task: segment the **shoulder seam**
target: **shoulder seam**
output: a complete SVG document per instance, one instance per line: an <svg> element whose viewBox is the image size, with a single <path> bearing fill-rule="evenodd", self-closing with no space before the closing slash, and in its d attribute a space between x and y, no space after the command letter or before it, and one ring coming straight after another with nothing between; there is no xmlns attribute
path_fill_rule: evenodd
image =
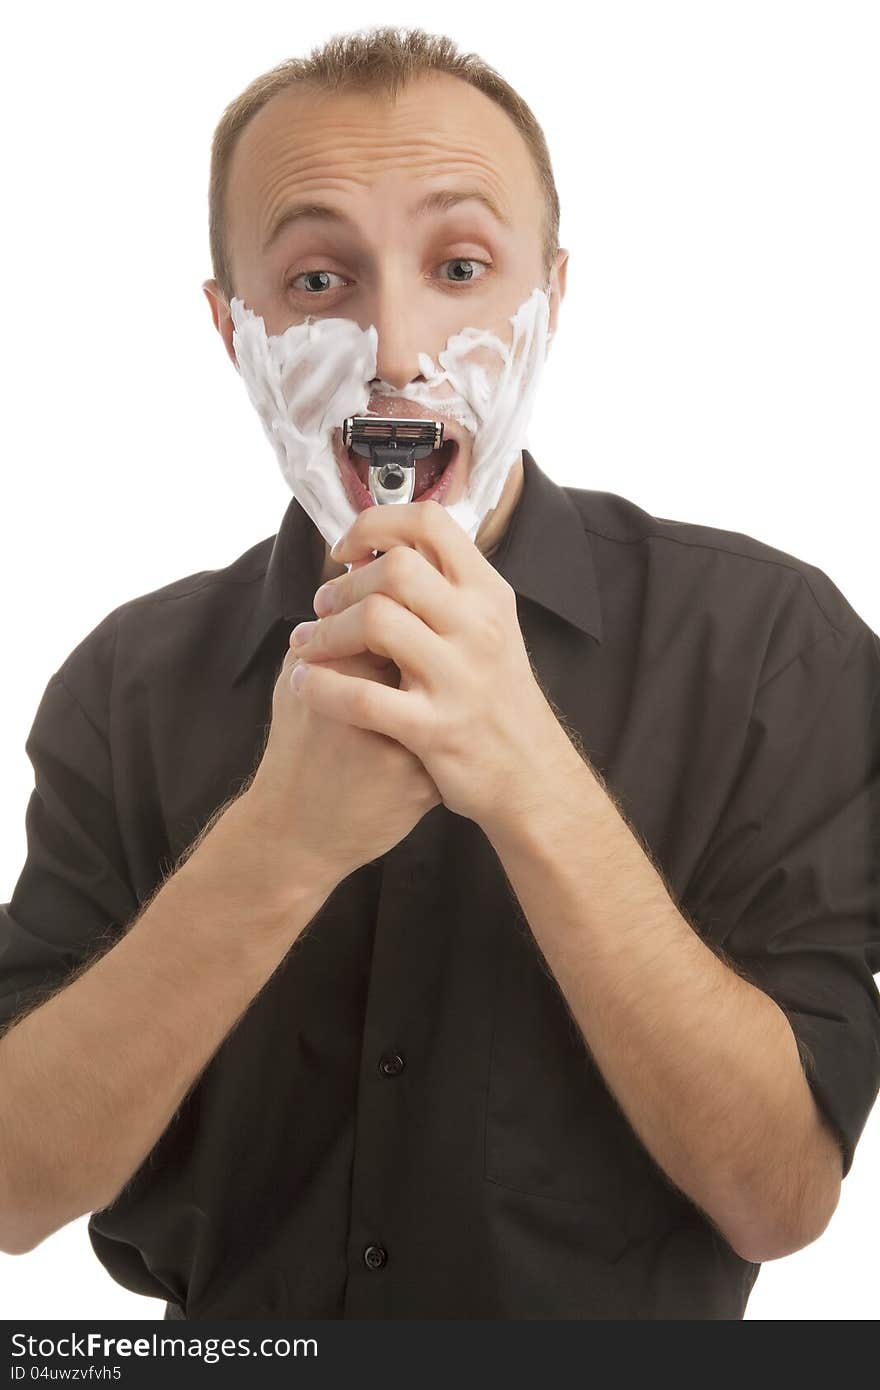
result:
<svg viewBox="0 0 880 1390"><path fill-rule="evenodd" d="M750 555L720 544L713 545L703 541L692 541L651 531L631 540L626 540L620 537L609 535L584 521L584 531L616 544L627 545L637 544L647 539L653 538L690 548L699 548L731 555L740 558L764 564L769 564L791 571L804 583L821 615L831 630L845 637L849 635L848 630L837 627L825 611L807 575L795 565L766 556ZM675 522L675 524L692 524Z"/></svg>
<svg viewBox="0 0 880 1390"><path fill-rule="evenodd" d="M202 581L183 591L171 594L161 593L151 593L137 596L119 605L115 612L120 615L123 610L142 605L174 601L190 596L214 584L222 584L242 587L247 585L265 581L266 570L248 578L237 579L207 571Z"/></svg>

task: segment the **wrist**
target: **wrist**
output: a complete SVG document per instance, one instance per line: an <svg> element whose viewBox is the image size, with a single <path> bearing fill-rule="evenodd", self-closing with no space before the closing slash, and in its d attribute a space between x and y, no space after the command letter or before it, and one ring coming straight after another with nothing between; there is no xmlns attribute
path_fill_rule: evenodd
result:
<svg viewBox="0 0 880 1390"><path fill-rule="evenodd" d="M542 738L532 738L527 750L522 748L520 757L510 760L507 778L492 807L481 820L481 828L497 849L506 843L526 847L533 835L541 835L544 822L552 822L558 817L566 799L588 771L583 759L552 712Z"/></svg>
<svg viewBox="0 0 880 1390"><path fill-rule="evenodd" d="M190 877L209 884L236 919L258 920L282 927L301 920L303 927L320 908L335 886L324 866L313 865L297 853L296 846L282 843L250 792L246 789L223 813L184 866Z"/></svg>

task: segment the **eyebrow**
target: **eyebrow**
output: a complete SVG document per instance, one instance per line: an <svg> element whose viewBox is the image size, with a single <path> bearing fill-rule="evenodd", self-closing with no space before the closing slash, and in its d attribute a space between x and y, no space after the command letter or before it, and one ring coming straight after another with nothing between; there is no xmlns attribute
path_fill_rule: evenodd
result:
<svg viewBox="0 0 880 1390"><path fill-rule="evenodd" d="M413 210L413 216L420 217L433 213L446 212L464 201L476 201L482 204L501 225L508 229L512 228L512 219L491 195L478 188L436 190L426 195ZM284 209L273 224L262 248L262 254L268 252L284 231L294 222L304 219L320 220L354 226L354 220L338 209L328 204L309 202L294 204Z"/></svg>

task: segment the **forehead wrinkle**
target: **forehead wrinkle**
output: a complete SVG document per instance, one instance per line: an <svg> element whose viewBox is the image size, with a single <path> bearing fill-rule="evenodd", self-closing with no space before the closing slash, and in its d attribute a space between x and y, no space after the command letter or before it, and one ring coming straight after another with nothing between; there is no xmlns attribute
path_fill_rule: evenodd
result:
<svg viewBox="0 0 880 1390"><path fill-rule="evenodd" d="M279 130L268 126L246 127L235 153L241 156L237 162L244 180L263 171L297 174L308 173L310 166L318 166L332 177L334 164L347 165L360 158L369 169L394 167L396 163L407 164L454 160L469 161L500 185L499 168L510 163L511 147L489 150L467 130L456 131L454 143L449 132L410 134L412 123L402 124L401 133L365 130L362 122L327 124L317 130L307 120L303 130L293 120ZM524 163L517 148L514 163Z"/></svg>
<svg viewBox="0 0 880 1390"><path fill-rule="evenodd" d="M472 127L464 126L453 131L446 129L420 131L413 136L411 119L401 123L401 129L388 131L365 127L363 121L323 123L317 127L308 120L300 123L293 119L280 128L252 123L242 133L237 147L246 165L251 168L291 158L306 148L308 155L326 160L344 150L346 155L359 154L366 159L386 159L423 148L427 155L451 150L465 157L471 157L495 164L509 152L508 141L498 141L495 149L487 149L485 141L475 140Z"/></svg>
<svg viewBox="0 0 880 1390"><path fill-rule="evenodd" d="M335 174L317 159L305 158L298 165L279 170L265 191L266 202L261 218L261 245L285 208L291 201L312 196L319 202L320 195L333 191L367 193L379 177L400 167L416 179L431 175L443 178L449 187L475 186L494 196L502 211L512 220L512 209L505 182L492 163L477 161L464 161L446 151L446 158L438 160L437 154L426 153L421 159L401 159L398 154L383 161L370 161L361 174L346 170L345 175ZM313 177L308 176L310 169L314 170Z"/></svg>
<svg viewBox="0 0 880 1390"><path fill-rule="evenodd" d="M420 152L422 161L469 160L493 182L495 192L503 192L504 180L498 171L505 171L512 188L519 186L533 164L529 150L507 114L489 98L458 77L433 74L408 85L390 103L382 93L346 92L318 95L293 90L279 93L245 127L237 144L242 174L268 172L270 180L279 163L307 176L310 161L321 161L323 174L334 176L333 164L359 158L367 162L370 170L392 168L397 161L418 165ZM250 179L252 193L260 192Z"/></svg>
<svg viewBox="0 0 880 1390"><path fill-rule="evenodd" d="M263 160L263 168L271 179L287 177L306 178L312 173L319 179L323 177L329 182L336 178L348 179L367 185L376 171L385 172L397 168L410 169L420 173L424 169L461 171L465 174L475 172L482 174L498 192L505 188L505 179L498 162L479 147L463 145L452 151L447 143L423 141L399 142L386 151L378 150L372 145L359 150L349 148L341 155L338 141L327 142L326 148L303 149L301 143L291 142L289 150L273 150L272 157ZM363 172L356 167L359 157ZM259 167L256 161L251 167L255 169Z"/></svg>

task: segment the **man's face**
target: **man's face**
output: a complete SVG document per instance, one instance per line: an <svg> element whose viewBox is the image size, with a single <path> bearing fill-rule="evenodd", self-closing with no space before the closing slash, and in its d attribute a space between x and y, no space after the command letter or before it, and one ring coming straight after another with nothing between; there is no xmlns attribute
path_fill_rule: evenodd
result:
<svg viewBox="0 0 880 1390"><path fill-rule="evenodd" d="M308 318L347 318L378 331L376 377L401 390L422 379L418 355L427 352L435 362L450 336L469 326L489 330L510 343L510 318L536 286L545 285L542 240L544 198L527 144L504 111L470 84L444 73L412 81L393 106L383 94L325 94L293 89L275 96L245 127L231 160L226 214L231 270L236 296L263 318L267 335L277 335ZM496 508L485 518L477 540L498 540L520 492L521 454ZM459 447L446 502L455 502L467 486L471 442L468 432L452 425ZM234 362L232 319L214 280L205 284L215 323ZM560 249L550 279L550 333L555 331L568 253ZM373 413L425 415L424 408L407 410L405 399L371 394L369 408ZM359 509L347 469L341 459L337 465L348 496Z"/></svg>

